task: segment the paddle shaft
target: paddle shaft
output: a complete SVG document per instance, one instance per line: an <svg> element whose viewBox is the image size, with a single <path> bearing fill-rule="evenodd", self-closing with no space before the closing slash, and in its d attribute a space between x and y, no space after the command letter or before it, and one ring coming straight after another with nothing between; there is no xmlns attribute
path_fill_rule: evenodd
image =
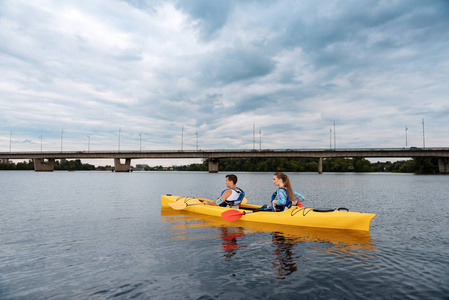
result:
<svg viewBox="0 0 449 300"><path fill-rule="evenodd" d="M176 210L180 210L184 209L188 206L193 205L199 205L199 204L203 205L204 203L201 202L197 203L192 203L178 202L174 202L172 203L168 203L169 206Z"/></svg>
<svg viewBox="0 0 449 300"><path fill-rule="evenodd" d="M186 206L195 205L201 205L205 203L201 202L199 203L186 203Z"/></svg>
<svg viewBox="0 0 449 300"><path fill-rule="evenodd" d="M267 207L265 204L264 206L252 211L246 211L242 212L237 210L230 210L226 211L221 214L222 216L225 220L230 222L238 220L244 216L244 215L255 212L266 211Z"/></svg>

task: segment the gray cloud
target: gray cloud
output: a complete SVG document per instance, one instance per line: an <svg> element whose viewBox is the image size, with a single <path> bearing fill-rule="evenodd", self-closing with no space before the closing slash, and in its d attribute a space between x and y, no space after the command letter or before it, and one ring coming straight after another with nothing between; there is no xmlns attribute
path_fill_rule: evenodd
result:
<svg viewBox="0 0 449 300"><path fill-rule="evenodd" d="M194 0L192 1L181 1L177 2L177 7L190 16L194 21L198 22L197 25L199 27L202 37L207 40L213 38L217 31L224 27L233 8L233 1L221 0L214 1L202 0Z"/></svg>
<svg viewBox="0 0 449 300"><path fill-rule="evenodd" d="M203 62L202 71L202 76L209 79L205 83L209 85L218 83L224 85L225 85L235 82L240 82L253 79L267 75L274 70L275 64L270 57L267 56L257 50L253 51L246 49L227 49L212 54Z"/></svg>
<svg viewBox="0 0 449 300"><path fill-rule="evenodd" d="M139 133L143 133L146 149L176 149L180 147L181 128L184 128L186 147L196 147L195 132L199 131L201 148L252 148L253 123L262 132L264 148L328 147L329 127L336 121L339 147L402 147L403 130L407 124L413 144L419 145L421 120L426 118L427 146L445 146L449 140L447 86L449 60L448 1L398 1L392 2L360 1L144 1L96 0L84 3L42 1L39 5L28 1L5 2L0 11L0 145L0 151L9 150L9 135L12 130L15 150L37 150L40 135L44 136L44 148L58 150L62 128L67 149L75 150L87 143L86 135L91 134L91 149L113 149L117 148L118 128L122 129L123 147L133 149L139 147Z"/></svg>

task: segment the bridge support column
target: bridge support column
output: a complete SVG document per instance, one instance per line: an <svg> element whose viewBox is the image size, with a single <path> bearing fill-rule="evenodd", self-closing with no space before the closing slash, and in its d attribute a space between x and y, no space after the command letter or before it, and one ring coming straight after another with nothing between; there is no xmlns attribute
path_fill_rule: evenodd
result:
<svg viewBox="0 0 449 300"><path fill-rule="evenodd" d="M438 158L439 172L441 174L449 174L449 159L447 158L440 158L439 160Z"/></svg>
<svg viewBox="0 0 449 300"><path fill-rule="evenodd" d="M218 159L209 159L208 162L209 173L218 173Z"/></svg>
<svg viewBox="0 0 449 300"><path fill-rule="evenodd" d="M122 164L120 159L119 158L115 158L114 160L115 172L129 172L130 170L131 159L129 158L125 159L125 163Z"/></svg>
<svg viewBox="0 0 449 300"><path fill-rule="evenodd" d="M321 174L322 174L323 170L323 157L319 157L318 168L318 173Z"/></svg>
<svg viewBox="0 0 449 300"><path fill-rule="evenodd" d="M34 168L36 172L53 172L54 168L55 159L52 158L45 160L46 159L36 158L34 159L33 160L34 164Z"/></svg>

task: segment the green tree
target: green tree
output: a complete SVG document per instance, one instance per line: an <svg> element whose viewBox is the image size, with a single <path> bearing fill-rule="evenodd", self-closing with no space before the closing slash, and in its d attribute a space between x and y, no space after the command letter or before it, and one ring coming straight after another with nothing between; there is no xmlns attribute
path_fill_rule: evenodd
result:
<svg viewBox="0 0 449 300"><path fill-rule="evenodd" d="M372 172L373 170L372 166L371 168L371 163L367 160L363 158L359 159L355 159L353 160L354 164L354 171L357 172Z"/></svg>
<svg viewBox="0 0 449 300"><path fill-rule="evenodd" d="M415 172L416 167L415 165L415 161L413 160L407 160L409 161L402 162L399 167L398 170L399 172L404 173L411 173Z"/></svg>
<svg viewBox="0 0 449 300"><path fill-rule="evenodd" d="M413 160L415 164L415 173L420 174L435 174L439 172L438 166L438 162L436 158L415 157L414 156Z"/></svg>

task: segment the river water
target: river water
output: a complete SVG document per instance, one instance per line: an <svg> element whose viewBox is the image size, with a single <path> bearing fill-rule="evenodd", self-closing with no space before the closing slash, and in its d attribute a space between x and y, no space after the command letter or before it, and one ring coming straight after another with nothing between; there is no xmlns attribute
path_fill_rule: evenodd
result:
<svg viewBox="0 0 449 300"><path fill-rule="evenodd" d="M266 299L449 299L449 176L424 176L408 174L334 174L290 173L290 179L295 189L306 197L305 206L319 208L345 207L353 211L376 213L369 234L340 230L330 230L257 225L241 222L227 223L220 218L204 217L170 209L161 209L160 196L164 194L195 196L215 199L224 188L225 173L211 174L200 172L139 172L129 173L91 172L66 172L36 173L32 171L0 171L0 299ZM275 188L272 184L272 173L236 173L239 179L238 186L245 190L249 203L266 204Z"/></svg>

